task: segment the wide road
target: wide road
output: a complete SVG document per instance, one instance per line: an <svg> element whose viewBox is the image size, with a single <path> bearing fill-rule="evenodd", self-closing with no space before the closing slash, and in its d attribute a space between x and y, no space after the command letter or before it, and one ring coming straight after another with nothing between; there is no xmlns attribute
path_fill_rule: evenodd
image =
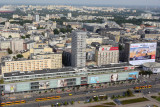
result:
<svg viewBox="0 0 160 107"><path fill-rule="evenodd" d="M26 99L28 103L21 105L9 106L12 107L38 107L47 105L56 104L57 102L60 103L64 103L65 101L69 102L74 101L85 101L94 96L94 95L98 95L105 94L109 96L110 98L113 95L123 95L124 92L128 89L134 90L133 89L133 87L136 86L137 86L137 85L137 84L134 85L125 86L121 87L123 86L119 87L114 87L102 89L96 90L96 93L92 93L94 92L90 90L91 93L87 93L83 91L84 92L79 92L73 93L73 95L72 96L68 96L68 94L63 94L59 95L61 96L61 99L53 100L46 101L42 102L35 102L35 98ZM157 83L154 82L152 85L153 85L153 87L148 89L144 89L143 88L142 93L147 94L148 94L149 90L151 93L155 93L160 92L160 86L159 82ZM142 84L139 84L138 85L138 86L142 85ZM143 83L143 85L145 84Z"/></svg>

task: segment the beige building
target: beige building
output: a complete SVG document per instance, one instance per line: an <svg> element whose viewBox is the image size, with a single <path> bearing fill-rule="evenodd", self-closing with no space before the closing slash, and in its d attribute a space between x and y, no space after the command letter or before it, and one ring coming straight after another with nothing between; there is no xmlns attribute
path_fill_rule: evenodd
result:
<svg viewBox="0 0 160 107"><path fill-rule="evenodd" d="M2 64L2 74L4 73L18 71L33 71L37 70L50 69L57 69L62 68L62 55L55 55L57 56L53 58L55 59L46 59L30 60L14 61L8 61L3 63L5 64Z"/></svg>
<svg viewBox="0 0 160 107"><path fill-rule="evenodd" d="M41 53L41 54L44 53L52 53L52 48L46 47L42 48L33 48L28 51L24 53L21 54L25 57L24 58L28 59L28 56L29 58L31 54L35 55Z"/></svg>
<svg viewBox="0 0 160 107"><path fill-rule="evenodd" d="M104 45L96 49L95 54L95 60L97 65L99 66L108 64L113 63L118 63L119 61L119 51L118 47L113 47L110 45Z"/></svg>
<svg viewBox="0 0 160 107"><path fill-rule="evenodd" d="M11 48L11 44L10 41L0 41L0 48L1 50L5 50L9 48Z"/></svg>
<svg viewBox="0 0 160 107"><path fill-rule="evenodd" d="M25 40L16 38L12 40L11 43L11 50L14 52L19 52L23 50L24 50L24 46L23 45L24 41Z"/></svg>
<svg viewBox="0 0 160 107"><path fill-rule="evenodd" d="M13 38L19 38L20 37L20 33L16 32L6 31L2 31L1 30L0 35L6 38L9 38L11 36Z"/></svg>
<svg viewBox="0 0 160 107"><path fill-rule="evenodd" d="M1 59L3 56L7 56L8 54L8 52L6 51L0 51L0 62L1 64Z"/></svg>
<svg viewBox="0 0 160 107"><path fill-rule="evenodd" d="M101 44L102 44L103 39L101 38L87 38L86 40L86 44L91 44L93 42L97 42Z"/></svg>

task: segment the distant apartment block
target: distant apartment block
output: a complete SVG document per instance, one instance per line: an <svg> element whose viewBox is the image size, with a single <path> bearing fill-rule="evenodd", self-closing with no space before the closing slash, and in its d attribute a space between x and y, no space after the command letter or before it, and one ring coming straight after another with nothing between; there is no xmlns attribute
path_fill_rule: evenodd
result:
<svg viewBox="0 0 160 107"><path fill-rule="evenodd" d="M55 69L62 68L62 55L57 55L57 56L53 58L55 59L44 59L30 60L14 61L7 61L2 64L2 74L4 73L18 71L22 71L20 72L27 71L33 71L37 70L50 69Z"/></svg>

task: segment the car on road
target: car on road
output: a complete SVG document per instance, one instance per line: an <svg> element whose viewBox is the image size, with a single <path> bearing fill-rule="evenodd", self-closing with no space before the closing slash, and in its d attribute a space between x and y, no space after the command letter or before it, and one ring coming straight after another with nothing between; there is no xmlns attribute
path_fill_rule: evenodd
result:
<svg viewBox="0 0 160 107"><path fill-rule="evenodd" d="M69 94L69 96L72 96L72 94Z"/></svg>
<svg viewBox="0 0 160 107"><path fill-rule="evenodd" d="M95 92L97 91L92 91Z"/></svg>

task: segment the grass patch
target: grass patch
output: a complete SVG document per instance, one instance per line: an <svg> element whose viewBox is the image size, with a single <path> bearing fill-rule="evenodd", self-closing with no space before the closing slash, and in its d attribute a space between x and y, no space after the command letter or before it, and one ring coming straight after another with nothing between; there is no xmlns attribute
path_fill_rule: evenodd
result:
<svg viewBox="0 0 160 107"><path fill-rule="evenodd" d="M108 102L106 103L102 103L105 105L117 105L113 102Z"/></svg>
<svg viewBox="0 0 160 107"><path fill-rule="evenodd" d="M151 98L155 99L160 102L160 96L151 96Z"/></svg>
<svg viewBox="0 0 160 107"><path fill-rule="evenodd" d="M127 104L129 104L136 103L146 101L150 101L146 98L136 98L138 99L134 99L124 100L120 102L124 105Z"/></svg>

